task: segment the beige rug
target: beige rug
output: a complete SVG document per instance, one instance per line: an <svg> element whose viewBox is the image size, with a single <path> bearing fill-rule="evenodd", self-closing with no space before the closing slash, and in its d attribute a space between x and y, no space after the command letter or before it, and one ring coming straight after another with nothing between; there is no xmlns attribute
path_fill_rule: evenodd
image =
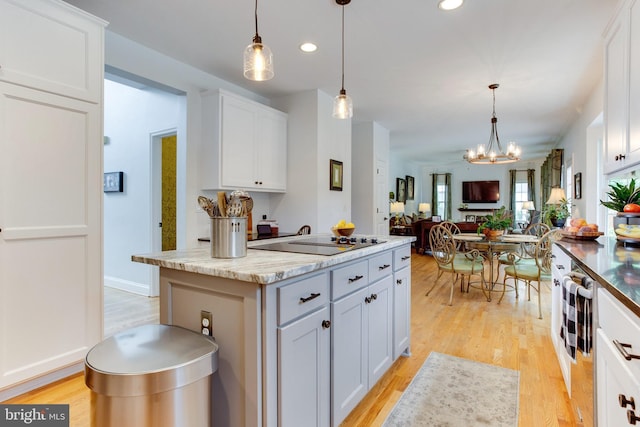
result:
<svg viewBox="0 0 640 427"><path fill-rule="evenodd" d="M518 425L519 372L513 370L434 352L432 352L407 388L383 425L388 427L397 426L470 426L513 427Z"/></svg>

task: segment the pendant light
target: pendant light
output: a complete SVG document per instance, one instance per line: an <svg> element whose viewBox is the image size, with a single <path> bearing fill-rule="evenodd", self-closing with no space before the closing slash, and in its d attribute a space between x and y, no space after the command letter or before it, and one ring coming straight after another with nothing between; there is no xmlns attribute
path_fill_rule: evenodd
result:
<svg viewBox="0 0 640 427"><path fill-rule="evenodd" d="M272 52L268 46L262 43L262 40L258 33L257 0L255 0L255 24L256 32L251 44L244 50L244 74L245 78L255 81L264 81L269 80L274 77Z"/></svg>
<svg viewBox="0 0 640 427"><path fill-rule="evenodd" d="M472 149L467 150L463 157L464 159L473 164L489 164L487 165L513 163L519 161L521 152L520 148L513 142L508 143L506 153L502 148L498 134L497 125L497 118L495 110L495 91L499 86L499 84L492 84L488 86L493 95L493 112L491 120L491 130L489 142L487 146L483 144L478 145L476 151Z"/></svg>
<svg viewBox="0 0 640 427"><path fill-rule="evenodd" d="M333 113L333 118L344 119L351 118L353 114L353 106L351 98L346 94L346 90L344 88L344 6L350 3L351 0L336 0L337 4L342 6L342 72L341 89L339 95L334 98Z"/></svg>

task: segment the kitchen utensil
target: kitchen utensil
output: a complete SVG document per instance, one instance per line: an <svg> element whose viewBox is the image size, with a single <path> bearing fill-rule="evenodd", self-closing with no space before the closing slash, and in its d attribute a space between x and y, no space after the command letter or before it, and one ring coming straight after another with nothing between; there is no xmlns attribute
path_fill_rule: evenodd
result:
<svg viewBox="0 0 640 427"><path fill-rule="evenodd" d="M214 216L213 202L212 200L208 198L203 196L199 196L198 198L198 202L201 208L211 216Z"/></svg>
<svg viewBox="0 0 640 427"><path fill-rule="evenodd" d="M227 215L227 206L226 193L222 191L217 193L218 206L220 215L222 217L226 217Z"/></svg>
<svg viewBox="0 0 640 427"><path fill-rule="evenodd" d="M243 210L242 206L242 202L239 198L233 197L230 200L229 204L227 206L227 216L230 217L238 217L242 216Z"/></svg>

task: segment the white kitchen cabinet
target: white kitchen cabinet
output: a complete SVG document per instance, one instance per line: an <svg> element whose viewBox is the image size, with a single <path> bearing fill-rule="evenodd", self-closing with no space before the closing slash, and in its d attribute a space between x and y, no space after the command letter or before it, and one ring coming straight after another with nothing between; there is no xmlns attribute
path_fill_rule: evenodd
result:
<svg viewBox="0 0 640 427"><path fill-rule="evenodd" d="M203 96L203 154L201 158L201 188L206 189L235 189L240 188L252 191L281 192L286 191L287 167L287 114L250 100L220 90L207 92Z"/></svg>
<svg viewBox="0 0 640 427"><path fill-rule="evenodd" d="M634 358L626 359L624 353L631 355L640 355L640 319L610 294L607 290L600 288L597 295L598 311L598 325L596 341L596 359L597 409L598 427L615 427L632 424L640 420L640 407L636 405L640 402L640 359ZM635 406L624 402L633 399ZM636 421L630 422L637 417Z"/></svg>
<svg viewBox="0 0 640 427"><path fill-rule="evenodd" d="M102 115L103 41L104 22L60 1L50 0L15 1L0 0L0 178L0 336L0 390L9 391L15 385L22 392L82 369L82 362L87 351L102 339Z"/></svg>
<svg viewBox="0 0 640 427"><path fill-rule="evenodd" d="M411 309L410 305L411 297L411 248L409 246L394 250L393 257L394 278L393 283L393 295L394 307L393 311L394 315L393 320L393 360L397 359L402 354L409 355L410 332L411 322Z"/></svg>
<svg viewBox="0 0 640 427"><path fill-rule="evenodd" d="M332 387L332 426L338 426L391 365L393 358L393 293L391 268L392 254L389 252L370 258L368 263L369 278L376 280L343 298L332 302L332 365L331 369Z"/></svg>
<svg viewBox="0 0 640 427"><path fill-rule="evenodd" d="M640 163L640 22L640 3L636 0L628 0L622 3L621 7L608 29L605 37L604 98L605 154L604 169L605 173L612 173Z"/></svg>
<svg viewBox="0 0 640 427"><path fill-rule="evenodd" d="M0 5L0 81L10 82L28 87L96 103L100 103L102 98L103 60L103 27L106 23L61 1L51 0L24 1L20 0L1 0Z"/></svg>
<svg viewBox="0 0 640 427"><path fill-rule="evenodd" d="M330 314L328 305L312 313L279 329L279 351L280 355L279 378L279 399L280 427L292 426L327 427L330 423Z"/></svg>

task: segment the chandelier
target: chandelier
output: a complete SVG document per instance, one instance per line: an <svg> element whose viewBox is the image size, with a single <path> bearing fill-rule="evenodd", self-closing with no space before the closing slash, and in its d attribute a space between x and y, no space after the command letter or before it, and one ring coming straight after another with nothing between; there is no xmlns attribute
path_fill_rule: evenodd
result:
<svg viewBox="0 0 640 427"><path fill-rule="evenodd" d="M487 87L492 90L493 98L493 112L491 120L491 132L488 145L486 146L483 144L478 145L476 150L468 149L463 157L464 159L473 164L502 164L513 163L519 161L521 152L520 148L513 142L508 143L506 152L503 150L499 139L497 127L497 119L495 109L495 91L499 86L499 84L492 84Z"/></svg>

